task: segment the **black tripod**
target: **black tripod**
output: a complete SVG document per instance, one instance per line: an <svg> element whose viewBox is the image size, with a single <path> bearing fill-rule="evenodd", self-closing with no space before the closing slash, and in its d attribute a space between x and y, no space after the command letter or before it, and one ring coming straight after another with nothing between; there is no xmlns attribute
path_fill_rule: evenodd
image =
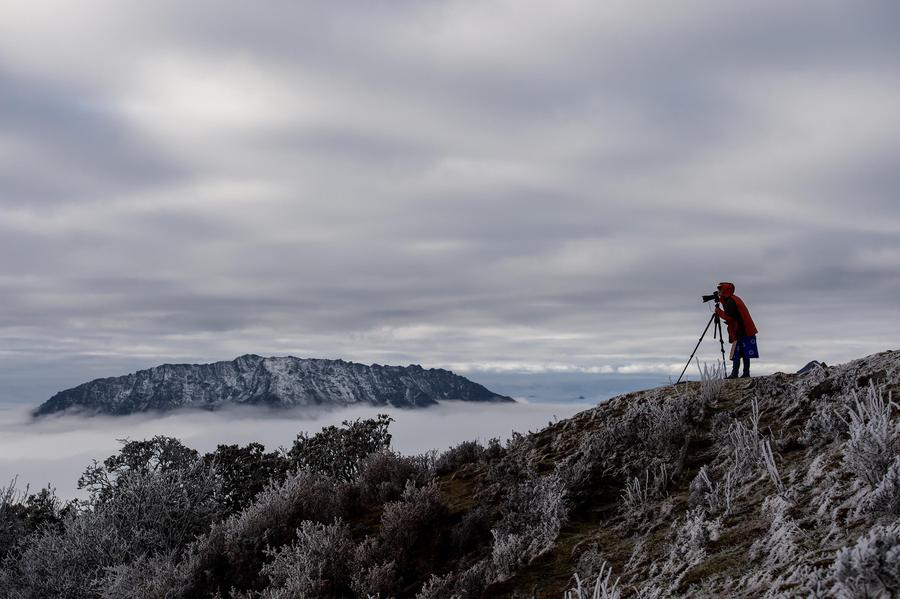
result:
<svg viewBox="0 0 900 599"><path fill-rule="evenodd" d="M715 326L713 334L713 338L715 339L717 334L720 342L724 371L727 371L726 359L725 358L724 339L722 335L722 331L721 320L714 310L708 323L689 358L681 374L675 384L680 383L682 378L685 374L686 370L697 351L710 326L715 322ZM719 308L718 302L716 302L715 307Z"/></svg>

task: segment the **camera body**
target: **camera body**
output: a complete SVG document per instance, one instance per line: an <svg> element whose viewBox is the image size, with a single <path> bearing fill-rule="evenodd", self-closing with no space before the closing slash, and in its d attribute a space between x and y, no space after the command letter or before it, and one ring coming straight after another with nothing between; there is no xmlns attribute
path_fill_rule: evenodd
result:
<svg viewBox="0 0 900 599"><path fill-rule="evenodd" d="M702 298L702 302L705 303L714 300L717 304L720 300L719 291L715 291L710 295L703 295Z"/></svg>

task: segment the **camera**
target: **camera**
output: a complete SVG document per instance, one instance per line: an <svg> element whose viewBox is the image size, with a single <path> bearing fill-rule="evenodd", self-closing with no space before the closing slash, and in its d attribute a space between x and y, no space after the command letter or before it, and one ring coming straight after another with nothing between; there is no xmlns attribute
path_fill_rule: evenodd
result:
<svg viewBox="0 0 900 599"><path fill-rule="evenodd" d="M720 300L719 293L718 291L714 291L711 295L703 295L702 298L702 302L706 303L707 302L714 300L717 302L721 301Z"/></svg>

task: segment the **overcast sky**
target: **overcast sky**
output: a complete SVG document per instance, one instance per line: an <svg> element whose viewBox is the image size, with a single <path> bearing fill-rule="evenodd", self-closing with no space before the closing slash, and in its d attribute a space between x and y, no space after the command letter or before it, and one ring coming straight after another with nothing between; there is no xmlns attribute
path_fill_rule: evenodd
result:
<svg viewBox="0 0 900 599"><path fill-rule="evenodd" d="M115 375L165 362L208 361L252 353L447 367L477 375L478 370L670 372L687 358L710 314L698 299L720 280L733 280L760 327L760 371L794 368L814 358L834 363L897 346L900 335L900 5L896 2L575 2L477 1L309 2L54 2L2 0L0 18L0 401L42 402L51 392L102 375ZM710 340L700 354L713 360L716 347Z"/></svg>

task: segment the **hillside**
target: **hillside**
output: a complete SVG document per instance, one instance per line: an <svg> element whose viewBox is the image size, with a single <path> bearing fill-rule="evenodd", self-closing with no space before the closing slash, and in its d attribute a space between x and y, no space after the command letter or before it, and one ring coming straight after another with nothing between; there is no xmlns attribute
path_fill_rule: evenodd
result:
<svg viewBox="0 0 900 599"><path fill-rule="evenodd" d="M421 407L434 404L441 399L472 401L513 401L449 371L440 369L424 369L419 365L401 366L366 365L340 360L310 359L245 355L234 360L205 364L167 364L118 377L97 379L58 393L38 407L33 414L39 416L69 410L91 413L122 414L188 408L214 409L229 405L261 405L280 408L304 406L345 406L354 404L387 405L398 407Z"/></svg>
<svg viewBox="0 0 900 599"><path fill-rule="evenodd" d="M227 459L238 447L172 468L137 468L127 457L107 463L98 498L89 511L24 539L5 561L0 586L11 597L63 596L54 581L77 585L87 597L401 597L436 598L593 596L576 590L575 574L600 597L891 597L900 592L900 413L887 400L900 389L900 353L893 350L834 367L816 367L803 374L777 374L746 381L708 380L623 395L535 433L514 436L507 445L465 443L438 456L403 456L370 448L386 444L377 422L351 433L352 425L300 441L286 456L247 452L241 462ZM212 491L189 494L170 492L200 464L252 464L252 473L267 465L272 485L237 502L223 513L216 497L232 497L234 486L201 477ZM350 454L322 450L345 446L347 438L376 440ZM160 522L194 523L175 539ZM129 512L136 496L153 506L152 514Z"/></svg>

